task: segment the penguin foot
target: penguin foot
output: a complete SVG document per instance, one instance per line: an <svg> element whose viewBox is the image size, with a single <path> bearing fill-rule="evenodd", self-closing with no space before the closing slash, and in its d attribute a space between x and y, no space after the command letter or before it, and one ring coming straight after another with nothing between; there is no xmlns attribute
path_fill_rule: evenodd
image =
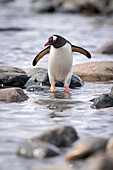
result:
<svg viewBox="0 0 113 170"><path fill-rule="evenodd" d="M52 92L53 92L57 91L55 87L55 85L51 85L51 87L49 91Z"/></svg>
<svg viewBox="0 0 113 170"><path fill-rule="evenodd" d="M65 93L69 93L69 86L65 86Z"/></svg>

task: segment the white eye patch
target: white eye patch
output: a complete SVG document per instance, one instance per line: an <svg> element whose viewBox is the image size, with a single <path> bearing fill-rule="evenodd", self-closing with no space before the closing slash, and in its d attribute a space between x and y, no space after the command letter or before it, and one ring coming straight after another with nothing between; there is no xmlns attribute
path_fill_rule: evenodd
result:
<svg viewBox="0 0 113 170"><path fill-rule="evenodd" d="M53 36L53 41L56 41L57 37L58 36Z"/></svg>

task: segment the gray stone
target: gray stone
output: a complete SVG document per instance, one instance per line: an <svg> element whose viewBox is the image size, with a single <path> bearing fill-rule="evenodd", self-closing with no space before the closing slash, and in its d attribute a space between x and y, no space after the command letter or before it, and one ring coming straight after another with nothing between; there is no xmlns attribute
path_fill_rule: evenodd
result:
<svg viewBox="0 0 113 170"><path fill-rule="evenodd" d="M46 132L40 136L33 138L31 139L34 141L43 141L48 142L58 147L68 147L72 145L72 143L78 139L78 135L76 131L73 127L69 126L62 126L58 127Z"/></svg>
<svg viewBox="0 0 113 170"><path fill-rule="evenodd" d="M108 42L104 44L99 48L99 49L95 51L96 53L107 54L113 54L113 42Z"/></svg>
<svg viewBox="0 0 113 170"><path fill-rule="evenodd" d="M48 70L44 68L33 68L35 69L31 68L33 69L27 70L27 72L29 75L33 75L32 76L27 82L25 85L25 87L28 87L32 85L39 85L37 86L41 85L46 86L50 86L48 74ZM84 82L80 79L81 78L75 75L72 75L71 83L70 84L70 88L74 89L74 88L83 86L84 84ZM64 85L64 83L60 82L56 82L56 87L63 87Z"/></svg>
<svg viewBox="0 0 113 170"><path fill-rule="evenodd" d="M8 103L13 102L21 102L27 100L29 98L24 92L21 88L19 88L15 87L17 88L12 88L0 89L0 101L3 102L10 102Z"/></svg>
<svg viewBox="0 0 113 170"><path fill-rule="evenodd" d="M38 141L30 139L25 142L21 144L16 153L17 153L17 155L27 158L30 158L43 159L47 157L49 157L56 156L60 154L60 150L56 147L53 145L46 142Z"/></svg>
<svg viewBox="0 0 113 170"><path fill-rule="evenodd" d="M106 145L108 140L107 139L96 137L98 138L94 137L90 137L82 140L78 140L77 143L76 141L74 147L70 150L66 156L66 160L71 161L82 159L84 159L93 154L96 152L100 151L101 150L105 150Z"/></svg>
<svg viewBox="0 0 113 170"><path fill-rule="evenodd" d="M113 107L113 88L112 86L111 92L106 94L103 94L96 98L91 101L94 101L93 105L90 107L98 109L110 107Z"/></svg>

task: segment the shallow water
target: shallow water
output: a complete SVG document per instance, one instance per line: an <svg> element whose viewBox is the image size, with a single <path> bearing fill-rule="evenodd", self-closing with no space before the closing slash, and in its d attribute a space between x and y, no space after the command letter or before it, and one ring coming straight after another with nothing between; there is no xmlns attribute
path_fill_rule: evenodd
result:
<svg viewBox="0 0 113 170"><path fill-rule="evenodd" d="M78 88L70 91L70 96L64 96L62 100L53 95L51 97L50 93L36 92L30 92L24 91L29 95L29 100L21 103L0 103L0 170L27 170L34 166L42 163L42 161L33 160L29 160L16 156L15 152L20 143L29 138L39 135L44 131L59 125L71 125L76 128L80 138L91 136L96 136L109 137L113 136L112 126L113 128L113 111L106 111L106 109L99 110L91 109L91 101L89 100L103 93L109 92L112 86L112 82L107 84L101 83L86 83L82 88ZM64 36L74 44L85 48L92 53L92 59L90 60L78 54L74 54L73 64L75 64L93 61L108 60L113 61L113 55L108 55L94 54L93 51L105 42L112 40L113 26L106 25L102 26L100 24L99 26L91 24L96 17L90 17L74 14L35 14L29 10L29 4L27 0L23 1L18 0L18 1L4 5L0 5L0 28L3 28L0 32L0 65L4 65L15 66L24 69L30 67L33 59L38 52L43 49L43 46L46 42L49 36L53 34L60 34ZM43 163L50 162L50 163L59 162L59 157L54 158L43 161ZM39 63L39 65L47 65L47 55ZM61 105L58 104L59 100L65 101L68 103ZM57 99L57 105L48 103ZM10 27L10 31L5 29ZM50 101L45 103L45 100ZM40 101L37 104L36 101ZM61 161L62 157L60 157Z"/></svg>

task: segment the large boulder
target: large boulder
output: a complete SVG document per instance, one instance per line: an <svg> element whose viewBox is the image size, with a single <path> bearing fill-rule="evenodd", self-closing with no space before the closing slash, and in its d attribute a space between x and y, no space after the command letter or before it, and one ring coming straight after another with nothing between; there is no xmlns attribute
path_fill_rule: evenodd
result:
<svg viewBox="0 0 113 170"><path fill-rule="evenodd" d="M17 88L12 88L0 89L0 101L3 102L10 102L8 103L15 102L21 102L27 100L29 98L24 92L21 88L15 87Z"/></svg>
<svg viewBox="0 0 113 170"><path fill-rule="evenodd" d="M80 76L80 78L84 81L94 82L97 81L108 81L113 80L113 62L111 61L94 61L96 62L92 62L75 65L73 68L74 68L74 74Z"/></svg>
<svg viewBox="0 0 113 170"><path fill-rule="evenodd" d="M27 70L26 69L26 73L30 75L31 76L32 76L27 82L25 85L25 87L28 87L32 85L39 85L37 86L41 85L46 86L50 86L48 74L48 70L44 68L40 68L34 67L35 68L31 68ZM74 88L83 86L84 82L81 80L79 76L73 75L72 76L71 82L70 84L70 88L74 89ZM64 83L60 82L56 82L55 86L56 85L58 87L63 87L64 85Z"/></svg>
<svg viewBox="0 0 113 170"><path fill-rule="evenodd" d="M24 85L30 77L22 70L15 67L5 66L0 66L0 87L8 86L13 87L23 87Z"/></svg>
<svg viewBox="0 0 113 170"><path fill-rule="evenodd" d="M98 109L110 107L113 107L113 88L112 86L111 92L106 94L103 94L96 98L91 101L94 101L93 105L90 107Z"/></svg>

